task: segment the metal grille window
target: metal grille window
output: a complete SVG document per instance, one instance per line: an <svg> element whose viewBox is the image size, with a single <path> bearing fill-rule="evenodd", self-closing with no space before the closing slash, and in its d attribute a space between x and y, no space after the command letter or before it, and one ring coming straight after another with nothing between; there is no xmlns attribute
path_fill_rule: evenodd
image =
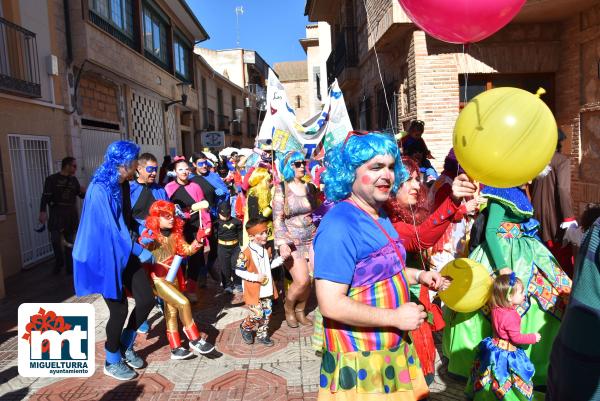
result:
<svg viewBox="0 0 600 401"><path fill-rule="evenodd" d="M49 137L20 135L8 135L9 151L12 175L12 182L18 184L13 186L19 238L22 261L24 266L28 266L47 257L52 254L52 248L47 231L39 233L33 229L38 225L36 216L38 216L40 200L43 189L45 178L51 174L52 161L50 147L50 141Z"/></svg>
<svg viewBox="0 0 600 401"><path fill-rule="evenodd" d="M156 156L158 160L161 160L165 153L165 131L163 107L161 101L157 99L144 96L138 93L134 92L131 99L131 108L132 122L131 126L132 140L141 146L141 152L149 152Z"/></svg>
<svg viewBox="0 0 600 401"><path fill-rule="evenodd" d="M147 5L145 5L143 9L144 45L146 57L147 56L160 64L164 67L168 67L167 44L167 25L158 13Z"/></svg>
<svg viewBox="0 0 600 401"><path fill-rule="evenodd" d="M112 28L116 28L122 33L131 39L134 37L133 21L133 7L132 0L89 0L89 7L91 12L96 16L109 23ZM99 21L95 18L92 18L92 21L112 34L111 30Z"/></svg>
<svg viewBox="0 0 600 401"><path fill-rule="evenodd" d="M175 71L177 75L186 80L189 80L189 67L190 51L191 53L190 47L185 44L186 43L177 37L174 44L174 55Z"/></svg>

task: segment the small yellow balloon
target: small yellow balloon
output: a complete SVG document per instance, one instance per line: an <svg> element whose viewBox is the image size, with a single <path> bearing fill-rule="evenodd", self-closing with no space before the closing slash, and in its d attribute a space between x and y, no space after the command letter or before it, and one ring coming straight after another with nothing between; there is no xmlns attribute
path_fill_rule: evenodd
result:
<svg viewBox="0 0 600 401"><path fill-rule="evenodd" d="M450 277L452 281L449 288L439 293L441 300L452 310L465 313L472 312L480 308L487 303L490 297L493 283L488 271L483 265L467 258L460 258L452 261L443 267L440 273L443 276Z"/></svg>
<svg viewBox="0 0 600 401"><path fill-rule="evenodd" d="M552 113L539 96L545 92L541 87L535 95L522 89L502 87L486 91L473 98L460 113L454 127L453 144L457 160L470 177L486 185L502 188L519 186L535 178L549 163L556 149L558 136L556 122Z"/></svg>

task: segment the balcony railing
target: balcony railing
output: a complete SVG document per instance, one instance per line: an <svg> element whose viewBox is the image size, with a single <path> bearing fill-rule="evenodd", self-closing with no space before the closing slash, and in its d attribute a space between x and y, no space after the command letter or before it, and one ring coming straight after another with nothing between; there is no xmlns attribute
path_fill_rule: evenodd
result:
<svg viewBox="0 0 600 401"><path fill-rule="evenodd" d="M331 84L335 78L339 76L345 68L354 67L358 66L357 27L344 27L336 36L335 45L327 61L328 80L328 84Z"/></svg>
<svg viewBox="0 0 600 401"><path fill-rule="evenodd" d="M41 97L40 74L36 38L36 34L0 17L0 90L29 97Z"/></svg>

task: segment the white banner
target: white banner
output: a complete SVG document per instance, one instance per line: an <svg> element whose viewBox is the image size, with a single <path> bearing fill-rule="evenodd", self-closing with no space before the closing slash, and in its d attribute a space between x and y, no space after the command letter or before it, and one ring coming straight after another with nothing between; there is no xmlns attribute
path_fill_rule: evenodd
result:
<svg viewBox="0 0 600 401"><path fill-rule="evenodd" d="M274 151L285 152L292 150L303 150L308 158L315 157L319 158L323 156L323 150L327 150L331 147L344 140L347 134L352 128L342 93L336 80L331 86L327 97L320 112L302 124L297 122L294 110L290 105L284 88L273 71L269 70L267 90L267 114L261 126L257 142L261 143L269 139L272 140Z"/></svg>

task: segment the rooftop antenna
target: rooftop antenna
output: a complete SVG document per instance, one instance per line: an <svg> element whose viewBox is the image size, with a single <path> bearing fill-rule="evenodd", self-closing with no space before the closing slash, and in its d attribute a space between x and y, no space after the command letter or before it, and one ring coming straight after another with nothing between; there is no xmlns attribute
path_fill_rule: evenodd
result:
<svg viewBox="0 0 600 401"><path fill-rule="evenodd" d="M244 11L243 6L240 5L235 7L236 21L236 28L237 44L237 48L240 48L240 42L239 23L239 15L243 15Z"/></svg>

